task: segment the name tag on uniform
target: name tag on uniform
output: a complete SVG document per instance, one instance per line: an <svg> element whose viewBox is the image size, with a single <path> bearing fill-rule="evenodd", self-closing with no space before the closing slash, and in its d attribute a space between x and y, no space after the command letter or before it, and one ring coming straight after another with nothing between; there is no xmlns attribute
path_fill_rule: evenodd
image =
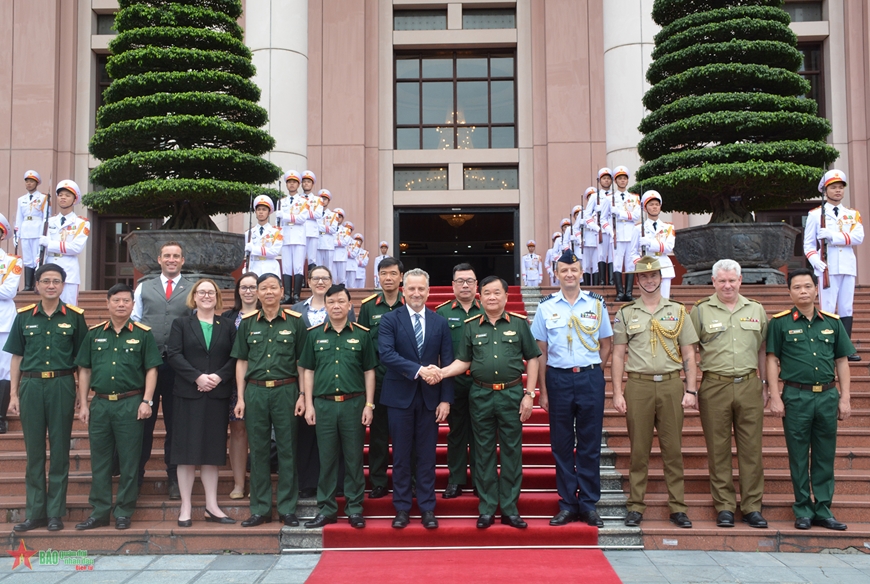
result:
<svg viewBox="0 0 870 584"><path fill-rule="evenodd" d="M261 334L261 331L252 331L251 330L250 335L257 335Z"/></svg>
<svg viewBox="0 0 870 584"><path fill-rule="evenodd" d="M483 338L487 337L488 333L482 333L484 334L479 334L475 335L475 338Z"/></svg>
<svg viewBox="0 0 870 584"><path fill-rule="evenodd" d="M461 318L455 317L448 317L447 321L459 321L460 319Z"/></svg>
<svg viewBox="0 0 870 584"><path fill-rule="evenodd" d="M830 329L826 329L821 331L822 334L833 334L834 332L834 330Z"/></svg>
<svg viewBox="0 0 870 584"><path fill-rule="evenodd" d="M95 337L94 342L108 342L108 340L104 338L96 338Z"/></svg>
<svg viewBox="0 0 870 584"><path fill-rule="evenodd" d="M25 329L34 329L39 328L39 325L27 325L26 324Z"/></svg>
<svg viewBox="0 0 870 584"><path fill-rule="evenodd" d="M280 336L281 335L288 335L292 334L292 331L288 330L283 330L279 331Z"/></svg>
<svg viewBox="0 0 870 584"><path fill-rule="evenodd" d="M514 336L518 333L515 332L517 331L509 330L502 333L506 336Z"/></svg>
<svg viewBox="0 0 870 584"><path fill-rule="evenodd" d="M140 343L141 342L137 339L130 339L126 340L127 345L128 344L135 345Z"/></svg>
<svg viewBox="0 0 870 584"><path fill-rule="evenodd" d="M328 344L330 340L326 339L322 339L315 342L318 344Z"/></svg>
<svg viewBox="0 0 870 584"><path fill-rule="evenodd" d="M353 338L351 338L346 341L350 344L356 344L360 342L359 339Z"/></svg>
<svg viewBox="0 0 870 584"><path fill-rule="evenodd" d="M380 314L375 314L377 315L372 315L371 318L373 321L376 320L380 320L382 315Z"/></svg>
<svg viewBox="0 0 870 584"><path fill-rule="evenodd" d="M58 329L59 328L67 329L72 328L72 325L68 323L59 323L58 325Z"/></svg>
<svg viewBox="0 0 870 584"><path fill-rule="evenodd" d="M788 334L802 334L804 331L802 329L798 329L796 330L790 330L789 329Z"/></svg>
<svg viewBox="0 0 870 584"><path fill-rule="evenodd" d="M707 327L708 329L713 330L718 330L723 328L723 323L719 322L711 322Z"/></svg>
<svg viewBox="0 0 870 584"><path fill-rule="evenodd" d="M629 325L629 330L633 330L641 328L641 325L637 324L639 325Z"/></svg>

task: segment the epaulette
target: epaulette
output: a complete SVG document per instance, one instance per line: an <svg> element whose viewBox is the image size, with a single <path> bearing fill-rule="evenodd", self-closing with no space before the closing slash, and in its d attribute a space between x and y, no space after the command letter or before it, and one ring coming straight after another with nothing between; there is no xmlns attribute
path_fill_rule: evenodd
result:
<svg viewBox="0 0 870 584"><path fill-rule="evenodd" d="M772 318L779 318L787 315L791 313L790 309L781 312L773 315Z"/></svg>
<svg viewBox="0 0 870 584"><path fill-rule="evenodd" d="M748 301L761 305L762 303L758 300L751 298L747 298Z"/></svg>
<svg viewBox="0 0 870 584"><path fill-rule="evenodd" d="M151 331L151 327L140 322L134 322L133 324L143 330L147 331Z"/></svg>
<svg viewBox="0 0 870 584"><path fill-rule="evenodd" d="M362 300L361 303L362 304L366 303L378 297L378 293L376 293Z"/></svg>
<svg viewBox="0 0 870 584"><path fill-rule="evenodd" d="M69 304L65 304L66 307L70 309L79 314L84 314L85 310L77 306Z"/></svg>
<svg viewBox="0 0 870 584"><path fill-rule="evenodd" d="M349 323L351 324L351 328L356 327L363 329L364 331L369 332L370 330L369 328L362 325L354 322L355 323Z"/></svg>
<svg viewBox="0 0 870 584"><path fill-rule="evenodd" d="M694 305L697 306L705 302L707 302L709 301L711 297L708 296L700 299L697 301L696 301Z"/></svg>
<svg viewBox="0 0 870 584"><path fill-rule="evenodd" d="M527 315L523 315L515 312L510 312L509 310L508 314L512 315L510 316L515 316L522 319L527 320L528 320L528 316Z"/></svg>
<svg viewBox="0 0 870 584"><path fill-rule="evenodd" d="M482 315L475 315L464 320L464 323L467 323L471 321L476 319L480 319L480 316Z"/></svg>
<svg viewBox="0 0 870 584"><path fill-rule="evenodd" d="M819 210L820 212L821 206L818 206L810 210L810 212Z"/></svg>
<svg viewBox="0 0 870 584"><path fill-rule="evenodd" d="M258 314L258 310L254 310L244 315L243 314L242 319L246 319L250 317L254 316Z"/></svg>
<svg viewBox="0 0 870 584"><path fill-rule="evenodd" d="M38 305L34 303L17 309L18 314L19 313L23 313L29 311L33 309Z"/></svg>
<svg viewBox="0 0 870 584"><path fill-rule="evenodd" d="M540 299L539 304L544 302L554 297L556 293L552 293L548 295Z"/></svg>
<svg viewBox="0 0 870 584"><path fill-rule="evenodd" d="M89 328L89 330L93 330L100 327L104 327L108 322L109 321L103 321L101 322L96 324L87 328Z"/></svg>
<svg viewBox="0 0 870 584"><path fill-rule="evenodd" d="M308 326L307 330L310 331L321 326L322 325L313 325L309 327Z"/></svg>
<svg viewBox="0 0 870 584"><path fill-rule="evenodd" d="M302 314L293 310L288 308L284 308L284 312L298 318L302 318Z"/></svg>
<svg viewBox="0 0 870 584"><path fill-rule="evenodd" d="M825 315L838 320L840 319L840 316L836 314L821 310L819 312Z"/></svg>
<svg viewBox="0 0 870 584"><path fill-rule="evenodd" d="M451 300L446 300L446 301L440 304L435 307L435 310L439 309L444 306L451 302Z"/></svg>

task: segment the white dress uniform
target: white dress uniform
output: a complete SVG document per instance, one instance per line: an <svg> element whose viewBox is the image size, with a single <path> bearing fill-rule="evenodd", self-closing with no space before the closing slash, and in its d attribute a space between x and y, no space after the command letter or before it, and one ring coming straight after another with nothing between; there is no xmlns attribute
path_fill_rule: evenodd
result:
<svg viewBox="0 0 870 584"><path fill-rule="evenodd" d="M853 313L853 300L857 267L854 247L863 243L864 232L860 214L857 210L840 205L835 205L825 202L826 230L833 232L832 237L827 243L827 257L821 260L827 264L830 286L827 290L819 286L820 305L822 310L835 313L842 317L851 317ZM809 211L804 232L804 252L808 259L820 253L819 237L821 206ZM822 283L823 271L814 266L816 275Z"/></svg>
<svg viewBox="0 0 870 584"><path fill-rule="evenodd" d="M48 219L48 236L49 241L45 256L45 263L53 263L63 268L66 273L66 279L60 299L62 303L76 305L79 286L81 282L78 256L83 250L87 242L90 231L90 224L88 220L77 216L73 211L66 215L56 215Z"/></svg>
<svg viewBox="0 0 870 584"><path fill-rule="evenodd" d="M19 246L23 267L36 268L38 263L39 255L39 239L43 234L45 220L50 210L49 196L37 190L32 193L27 193L18 199L15 227L20 241Z"/></svg>
<svg viewBox="0 0 870 584"><path fill-rule="evenodd" d="M535 287L540 286L542 278L542 261L540 255L535 253L530 253L522 256L521 267L521 273L523 285Z"/></svg>
<svg viewBox="0 0 870 584"><path fill-rule="evenodd" d="M614 194L611 218L617 240L616 250L613 261L614 265L614 272L624 272L628 273L634 271L634 265L631 259L631 242L635 230L635 226L640 224L641 218L641 211L639 197L631 193L617 190Z"/></svg>
<svg viewBox="0 0 870 584"><path fill-rule="evenodd" d="M299 275L304 275L307 267L306 256L306 242L305 229L306 217L303 213L303 196L295 193L283 198L278 213L282 223L282 235L284 244L282 248L282 265L283 273L288 276Z"/></svg>
<svg viewBox="0 0 870 584"><path fill-rule="evenodd" d="M597 211L596 198L594 195L598 190L593 187L589 187L586 191L587 201L586 205L582 212L578 217L574 225L574 230L582 235L582 262L584 274L593 274L598 273L599 251L599 232L601 229L597 222Z"/></svg>
<svg viewBox="0 0 870 584"><path fill-rule="evenodd" d="M366 288L367 273L367 269L370 259L369 253L367 250L360 248L357 254L356 261L357 259L356 280L356 288Z"/></svg>
<svg viewBox="0 0 870 584"><path fill-rule="evenodd" d="M675 240L675 231L673 225L662 220L647 219L644 225L644 237L641 237L641 225L636 226L633 238L631 263L633 267L644 255L655 257L660 261L662 279L661 288L662 297L669 298L671 281L675 276L675 271L669 254L673 252Z"/></svg>
<svg viewBox="0 0 870 584"><path fill-rule="evenodd" d="M303 213L306 220L304 225L306 238L306 258L309 264L317 264L317 249L320 238L320 223L323 217L324 209L319 196L311 192L308 196L302 195L304 200Z"/></svg>
<svg viewBox="0 0 870 584"><path fill-rule="evenodd" d="M7 339L16 315L16 306L14 300L17 293L23 268L23 260L17 256L7 253L0 247L0 381L8 382L10 378L11 354L1 351ZM11 228L3 215L0 213L0 240L4 240L12 235ZM0 419L5 419L6 411L0 411ZM0 403L5 396L0 393Z"/></svg>
<svg viewBox="0 0 870 584"><path fill-rule="evenodd" d="M599 262L608 263L612 263L614 258L613 234L612 221L612 198L611 191L602 189L600 192L600 202L597 203L596 218L598 217L597 213L600 209L600 224L602 231L602 241L600 244L598 256Z"/></svg>
<svg viewBox="0 0 870 584"><path fill-rule="evenodd" d="M319 225L320 235L318 243L317 256L317 264L326 267L332 271L334 266L334 255L336 243L336 235L340 226L338 214L324 207L323 211L323 215Z"/></svg>
<svg viewBox="0 0 870 584"><path fill-rule="evenodd" d="M277 258L281 257L283 245L283 235L279 229L266 222L266 224L253 226L250 232L250 240L246 245L246 252L251 252L249 270L260 276L266 273L271 273L277 275L281 275L281 268Z"/></svg>
<svg viewBox="0 0 870 584"><path fill-rule="evenodd" d="M385 259L392 256L388 254L383 254L375 257L374 262L373 272L374 286L376 288L380 288L380 284L378 272L380 263ZM379 249L384 246L390 247L386 241L381 241L379 245Z"/></svg>
<svg viewBox="0 0 870 584"><path fill-rule="evenodd" d="M355 241L351 236L353 229L353 225L350 221L346 221L344 225L340 226L336 235L336 245L333 258L334 273L333 278L334 283L348 285L348 280L347 276L350 250ZM355 278L355 268L353 272Z"/></svg>
<svg viewBox="0 0 870 584"><path fill-rule="evenodd" d="M557 279L555 267L556 261L561 254L561 249L560 245L561 237L560 233L554 233L553 242L553 246L547 250L544 260L545 264L545 268L549 276L549 281L551 286L557 286Z"/></svg>

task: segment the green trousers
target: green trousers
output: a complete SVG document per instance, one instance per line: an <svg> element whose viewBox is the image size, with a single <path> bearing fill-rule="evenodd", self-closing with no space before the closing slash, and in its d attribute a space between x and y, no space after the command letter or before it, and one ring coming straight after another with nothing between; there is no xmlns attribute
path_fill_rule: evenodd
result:
<svg viewBox="0 0 870 584"><path fill-rule="evenodd" d="M785 411L783 424L795 499L793 510L796 517L825 519L833 517L830 508L834 492L834 464L836 452L839 394L834 388L818 393L785 386L782 395Z"/></svg>
<svg viewBox="0 0 870 584"><path fill-rule="evenodd" d="M519 386L497 391L484 388L475 383L471 387L469 395L469 407L474 439L473 466L475 470L474 483L480 496L479 511L480 515L494 515L500 505L502 515L518 515L517 505L522 479L522 425L519 414L523 388ZM498 448L500 447L500 474L497 468Z"/></svg>
<svg viewBox="0 0 870 584"><path fill-rule="evenodd" d="M270 464L271 427L274 426L278 460L277 507L279 515L295 514L298 498L298 478L295 461L298 418L293 414L299 393L298 383L287 384L272 388L268 388L247 383L245 391L245 419L250 455L250 511L252 515L272 516L272 492Z"/></svg>
<svg viewBox="0 0 870 584"><path fill-rule="evenodd" d="M387 477L387 470L390 458L389 447L389 425L387 407L380 405L380 399L383 377L379 374L376 381L375 401L376 407L373 413L373 419L369 429L369 476L372 487L382 487L387 488L388 484Z"/></svg>
<svg viewBox="0 0 870 584"><path fill-rule="evenodd" d="M365 481L363 467L363 451L365 435L365 427L361 423L365 400L362 395L343 402L338 402L315 398L316 430L320 463L320 472L317 491L317 502L320 514L334 518L338 512L336 500L338 462L338 453L342 451L345 464L344 493L346 500L345 515L362 514L362 505L365 489Z"/></svg>
<svg viewBox="0 0 870 584"><path fill-rule="evenodd" d="M462 486L467 483L470 458L473 459L473 445L470 412L469 407L469 393L472 381L471 376L459 376L455 378L454 393L454 402L451 406L448 418L449 432L447 436L447 462L449 473L448 483ZM471 449L472 454L469 458L469 449Z"/></svg>
<svg viewBox="0 0 870 584"><path fill-rule="evenodd" d="M21 378L19 391L21 420L27 457L26 472L26 513L28 519L41 519L47 517L61 517L67 515L66 498L68 484L70 443L75 404L75 380L73 376L66 376L51 379ZM47 486L46 481L46 431L48 435L50 459Z"/></svg>
<svg viewBox="0 0 870 584"><path fill-rule="evenodd" d="M112 509L112 477L114 452L117 447L120 469L120 474L114 512L114 517L131 517L135 509L139 491L138 482L138 471L143 438L144 420L137 420L137 414L141 399L134 397L113 401L95 397L91 403L88 429L91 457L92 479L89 502L94 508L92 516L101 519L108 519Z"/></svg>

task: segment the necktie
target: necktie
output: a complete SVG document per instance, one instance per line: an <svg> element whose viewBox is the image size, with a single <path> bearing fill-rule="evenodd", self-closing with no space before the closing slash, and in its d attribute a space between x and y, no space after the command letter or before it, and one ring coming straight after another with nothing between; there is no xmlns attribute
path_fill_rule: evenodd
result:
<svg viewBox="0 0 870 584"><path fill-rule="evenodd" d="M262 236L264 232L264 227L262 226L260 226L259 231L260 235Z"/></svg>
<svg viewBox="0 0 870 584"><path fill-rule="evenodd" d="M65 218L66 217L62 216L60 221L60 225L63 226L65 222Z"/></svg>
<svg viewBox="0 0 870 584"><path fill-rule="evenodd" d="M32 201L33 200L33 196L31 193L29 196L29 201Z"/></svg>
<svg viewBox="0 0 870 584"><path fill-rule="evenodd" d="M422 355L423 337L423 331L421 322L421 318L420 314L415 314L415 319L414 328L417 346L419 355Z"/></svg>
<svg viewBox="0 0 870 584"><path fill-rule="evenodd" d="M173 291L173 282L172 280L168 280L166 288L166 298L168 302L171 298Z"/></svg>
<svg viewBox="0 0 870 584"><path fill-rule="evenodd" d="M835 217L839 216L838 215L838 207L835 206L833 209Z"/></svg>
<svg viewBox="0 0 870 584"><path fill-rule="evenodd" d="M653 224L653 228L655 233L657 230L657 221L654 221Z"/></svg>

